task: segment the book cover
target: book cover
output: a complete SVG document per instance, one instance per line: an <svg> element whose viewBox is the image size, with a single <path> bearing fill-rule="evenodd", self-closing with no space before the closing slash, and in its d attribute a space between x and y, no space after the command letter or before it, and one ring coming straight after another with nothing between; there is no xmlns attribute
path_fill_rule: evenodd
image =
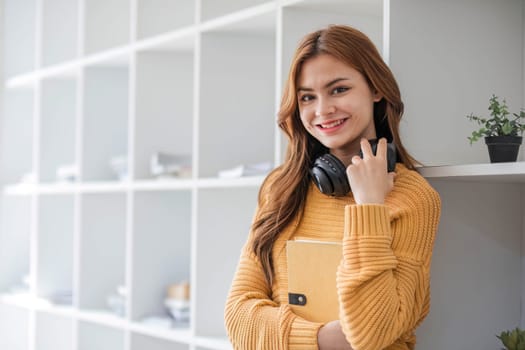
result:
<svg viewBox="0 0 525 350"><path fill-rule="evenodd" d="M308 320L318 322L328 322L339 318L339 312L336 279L337 268L342 258L342 244L338 242L303 240L289 240L287 244L288 281L289 303L294 313Z"/></svg>

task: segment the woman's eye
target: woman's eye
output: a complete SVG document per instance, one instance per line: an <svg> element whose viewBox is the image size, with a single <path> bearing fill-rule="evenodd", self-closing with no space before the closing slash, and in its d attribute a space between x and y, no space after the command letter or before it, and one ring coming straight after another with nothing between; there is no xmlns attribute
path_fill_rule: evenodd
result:
<svg viewBox="0 0 525 350"><path fill-rule="evenodd" d="M306 94L301 96L300 97L300 101L305 102L306 102L310 101L314 99L314 97L315 96Z"/></svg>
<svg viewBox="0 0 525 350"><path fill-rule="evenodd" d="M332 93L335 94L339 94L347 91L350 88L344 87L337 87L333 89Z"/></svg>

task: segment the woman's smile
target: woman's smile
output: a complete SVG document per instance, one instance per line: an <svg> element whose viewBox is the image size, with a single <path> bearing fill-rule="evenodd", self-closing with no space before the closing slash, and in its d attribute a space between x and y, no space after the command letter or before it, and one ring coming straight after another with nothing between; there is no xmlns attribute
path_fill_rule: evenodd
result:
<svg viewBox="0 0 525 350"><path fill-rule="evenodd" d="M324 133L331 133L336 131L340 129L347 120L349 118L343 118L345 119L340 119L332 121L330 121L315 125Z"/></svg>

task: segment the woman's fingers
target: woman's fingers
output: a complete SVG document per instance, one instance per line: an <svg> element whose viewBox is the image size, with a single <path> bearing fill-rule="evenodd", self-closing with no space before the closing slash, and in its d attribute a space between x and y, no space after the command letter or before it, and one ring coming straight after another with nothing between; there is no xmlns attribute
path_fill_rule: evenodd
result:
<svg viewBox="0 0 525 350"><path fill-rule="evenodd" d="M378 157L386 160L387 158L387 142L385 138L381 138L379 141L377 146L376 157Z"/></svg>
<svg viewBox="0 0 525 350"><path fill-rule="evenodd" d="M355 155L357 156L353 156L351 160L352 164L352 165L356 165L360 164L363 159L359 156Z"/></svg>
<svg viewBox="0 0 525 350"><path fill-rule="evenodd" d="M361 151L363 155L363 159L369 159L373 157L381 158L386 160L387 158L387 143L386 138L382 138L378 141L375 156L372 147L370 143L366 138L362 138L360 141Z"/></svg>
<svg viewBox="0 0 525 350"><path fill-rule="evenodd" d="M394 172L387 173L387 143L385 138L381 138L377 145L376 155L374 155L372 148L368 140L364 139L360 141L363 157L356 156L352 157L352 162L347 169L347 174L352 191L357 204L372 203L383 203L387 194L392 190L395 176Z"/></svg>
<svg viewBox="0 0 525 350"><path fill-rule="evenodd" d="M373 153L372 148L369 141L365 138L362 138L360 141L361 151L363 155L363 159L368 159L374 156Z"/></svg>

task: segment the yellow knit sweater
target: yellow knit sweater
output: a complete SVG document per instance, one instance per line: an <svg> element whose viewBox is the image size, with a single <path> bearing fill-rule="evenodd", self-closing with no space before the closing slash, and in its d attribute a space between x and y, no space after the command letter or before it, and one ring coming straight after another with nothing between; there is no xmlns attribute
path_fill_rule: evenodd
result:
<svg viewBox="0 0 525 350"><path fill-rule="evenodd" d="M387 197L384 205L356 205L352 195L337 198L324 195L312 184L308 193L303 215L285 229L274 244L272 252L275 276L274 283L271 287L267 285L261 266L248 241L243 249L225 308L225 322L229 337L235 349L252 350L291 349L317 349L317 333L322 324L308 321L294 314L288 304L286 246L286 241L298 236L312 239L343 240L343 257L337 272L337 285L340 309L340 321L346 337L354 350L400 350L413 349L415 342L414 330L428 313L430 304L430 269L432 250L440 214L440 199L436 191L416 172L397 163L394 189Z"/></svg>

